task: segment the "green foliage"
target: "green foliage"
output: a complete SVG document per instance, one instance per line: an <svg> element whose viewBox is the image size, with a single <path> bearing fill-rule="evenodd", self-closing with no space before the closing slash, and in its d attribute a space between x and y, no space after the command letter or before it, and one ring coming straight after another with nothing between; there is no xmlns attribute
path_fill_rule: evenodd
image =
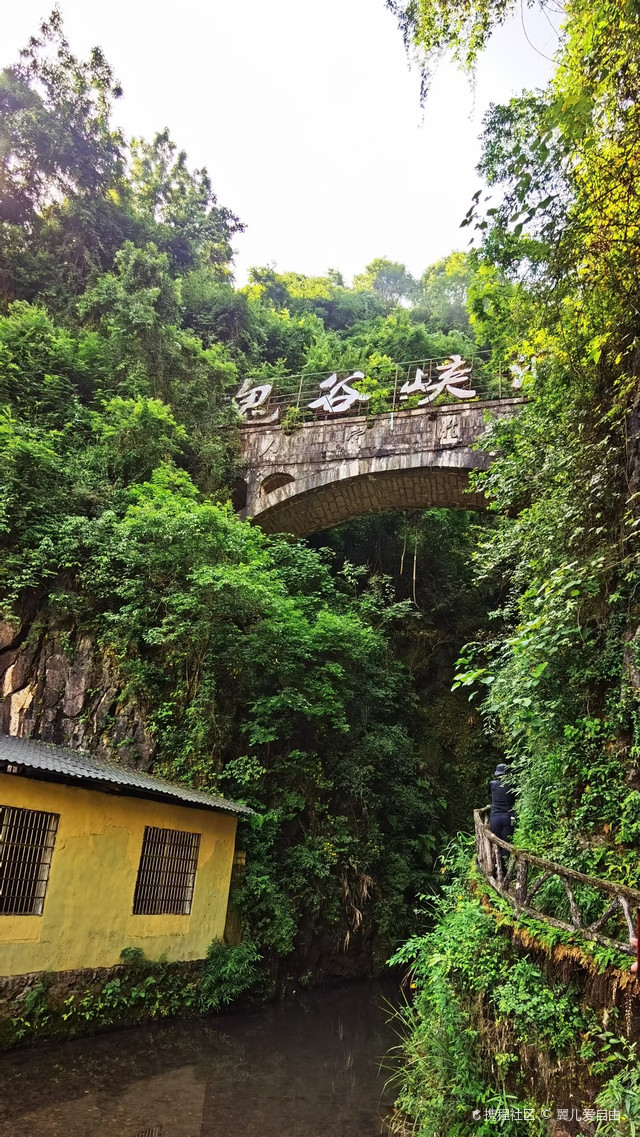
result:
<svg viewBox="0 0 640 1137"><path fill-rule="evenodd" d="M502 24L514 6L511 0L476 0L469 4L454 6L443 0L386 0L386 5L396 16L406 47L413 54L418 53L422 68L422 98L426 97L433 67L445 49L450 50L456 60L468 68L472 68L495 26Z"/></svg>
<svg viewBox="0 0 640 1137"><path fill-rule="evenodd" d="M518 960L511 966L506 974L499 977L503 982L496 1001L498 1015L508 1014L513 1016L515 1042L525 1042L533 1036L548 1044L553 1051L561 1053L575 1043L577 1030L584 1021L582 1016L576 1019L577 1009L575 993L561 990L558 985L554 988L550 987L537 967L526 958Z"/></svg>
<svg viewBox="0 0 640 1137"><path fill-rule="evenodd" d="M417 696L413 714L422 767L434 781L444 814L441 822L451 837L459 828L468 829L478 800L479 786L486 785L500 755L495 739L483 735L481 714L469 706L464 691L449 692L459 645L468 633L476 634L485 625L486 607L492 596L477 584L469 562L477 540L490 519L445 509L369 516L314 537L315 546L329 546L339 555L339 576L351 582L355 591L361 591L361 604L373 603L372 617L383 620L382 626L391 639L396 654L408 667Z"/></svg>
<svg viewBox="0 0 640 1137"><path fill-rule="evenodd" d="M0 1045L10 1045L14 1042L20 1042L28 1038L37 1038L47 1034L50 1030L52 1019L51 1009L49 1003L49 992L54 976L50 973L45 973L42 977L26 994L23 999L19 1014L11 1018L8 1024L3 1024L3 1036Z"/></svg>
<svg viewBox="0 0 640 1137"><path fill-rule="evenodd" d="M402 301L412 300L416 292L417 286L416 282L403 264L389 261L383 258L376 258L366 267L364 272L354 278L354 286L357 290L379 294L386 306L394 307Z"/></svg>
<svg viewBox="0 0 640 1137"><path fill-rule="evenodd" d="M621 1137L635 1137L640 1128L640 1068L633 1053L626 1068L614 1075L608 1080L598 1096L597 1103L598 1107L612 1112L619 1111L621 1121L602 1121L598 1123L596 1131L599 1137L611 1137L615 1134Z"/></svg>
<svg viewBox="0 0 640 1137"><path fill-rule="evenodd" d="M426 269L420 281L420 296L416 303L413 315L415 320L418 313L430 328L448 333L454 331L470 332L469 301L477 270L470 253L455 252Z"/></svg>
<svg viewBox="0 0 640 1137"><path fill-rule="evenodd" d="M637 660L637 406L638 396L634 307L636 303L635 246L630 236L639 207L637 184L628 179L628 160L638 149L637 72L638 28L627 4L604 1L594 7L578 2L568 12L556 73L546 92L523 95L491 110L486 120L481 171L495 191L494 204L483 214L477 196L467 219L482 236L478 270L470 289L473 327L493 340L495 359L524 362L523 388L531 401L514 423L492 425L485 446L500 455L477 480L500 521L477 545L477 571L502 589L502 599L493 614L495 633L481 636L461 655L456 684L481 694L486 727L500 740L513 769L519 794L518 842L586 871L636 883L637 875L638 681ZM490 11L474 6L474 18Z"/></svg>
<svg viewBox="0 0 640 1137"><path fill-rule="evenodd" d="M492 1121L484 1119L484 1109L522 1108L530 1103L513 1091L518 1087L509 1076L512 1064L519 1065L517 1049L520 1042L540 1046L558 1056L568 1052L575 1042L575 1032L590 1021L581 1012L576 994L558 984L551 986L531 960L519 958L494 921L469 891L468 878L469 841L459 841L444 858L443 871L450 874L441 896L431 902L429 914L433 929L408 941L392 958L391 964L410 964L414 1002L402 1012L403 1034L398 1106L414 1120L420 1137L443 1137L451 1132L461 1135L492 1132ZM519 1122L515 1119L501 1124L506 1132L516 1132ZM488 1031L486 1021L494 1019L498 1030ZM473 1111L480 1109L480 1119L473 1118Z"/></svg>
<svg viewBox="0 0 640 1137"><path fill-rule="evenodd" d="M248 991L256 982L259 973L257 965L261 957L254 944L247 939L236 945L227 945L215 940L209 947L204 965L199 995L201 1008L215 1013L223 1006L233 1002Z"/></svg>
<svg viewBox="0 0 640 1137"><path fill-rule="evenodd" d="M131 966L142 966L146 961L146 957L143 949L128 947L123 949L120 954L120 958L122 962Z"/></svg>
<svg viewBox="0 0 640 1137"><path fill-rule="evenodd" d="M4 1048L45 1037L81 1035L89 1031L161 1018L216 1013L224 1006L251 992L258 978L259 953L250 941L246 940L237 945L226 945L219 941L212 943L202 964L150 962L140 948L124 948L120 955L125 969L101 985L75 991L61 1001L53 996L54 975L46 975L12 1008L19 1012L7 1021L2 1033L1 1044Z"/></svg>
<svg viewBox="0 0 640 1137"><path fill-rule="evenodd" d="M470 323L478 338L489 342L494 362L516 369L519 388L531 400L516 420L492 425L485 446L496 458L475 484L486 493L498 523L479 537L475 568L501 597L492 614L493 630L484 629L461 654L454 687L478 698L487 729L505 751L518 792L517 843L594 874L637 884L639 711L638 508L640 477L638 454L637 232L640 198L634 174L639 148L637 11L625 0L578 1L566 7L554 78L545 91L521 95L486 115L480 172L492 192L488 209L478 189L463 225L472 226L480 241L468 287ZM489 948L498 933L488 913L466 911L476 903L462 890L435 908L435 929L396 958L415 957L418 994L408 1050L411 1059L403 1089L406 1110L430 1133L429 1114L445 1102L452 1112L440 1131L455 1132L456 1111L475 1075L464 1033L488 1014L496 1027L508 1020L514 1045L531 1043L544 1051L547 1024L553 1024L553 1043L569 1054L577 1049L576 1030L583 1028L582 1058L594 1075L609 1077L597 1103L622 1110L624 1132L637 1131L637 1064L629 1046L571 1005L572 993L552 988L529 959L512 959L506 941L495 959ZM466 7L421 0L392 4L408 44L423 51L425 93L429 67L444 49L471 67L492 31L511 12L510 0L476 0ZM443 1033L458 1055L444 1076L438 1065L436 1039ZM594 899L585 888L579 898L587 921L594 918ZM621 963L615 952L599 948L599 969ZM539 892L539 902L558 901L551 881ZM484 1048L485 1060L497 1049L495 1036ZM477 982L483 1013L472 1002ZM489 921L481 938L474 931L483 919ZM564 935L547 928L546 943ZM455 1081L456 1063L465 1076ZM535 935L545 939L541 921ZM597 1131L614 1131L606 1122Z"/></svg>

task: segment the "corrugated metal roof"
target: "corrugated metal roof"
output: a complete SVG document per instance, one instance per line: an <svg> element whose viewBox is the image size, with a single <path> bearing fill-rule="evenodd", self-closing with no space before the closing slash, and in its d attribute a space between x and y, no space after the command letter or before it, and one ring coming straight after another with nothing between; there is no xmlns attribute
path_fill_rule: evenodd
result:
<svg viewBox="0 0 640 1137"><path fill-rule="evenodd" d="M127 768L119 763L97 758L85 752L31 739L19 738L0 734L0 764L7 763L23 767L27 770L40 770L59 777L63 780L71 779L81 782L103 782L118 786L125 790L129 788L135 796L162 797L187 805L240 814L251 814L255 812L248 807L214 795L204 790L193 789L185 785L169 782L151 775Z"/></svg>

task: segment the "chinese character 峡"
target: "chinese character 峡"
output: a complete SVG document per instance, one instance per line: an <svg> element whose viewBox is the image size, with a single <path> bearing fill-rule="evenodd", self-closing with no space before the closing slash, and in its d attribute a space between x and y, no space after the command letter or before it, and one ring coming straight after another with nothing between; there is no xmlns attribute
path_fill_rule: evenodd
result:
<svg viewBox="0 0 640 1137"><path fill-rule="evenodd" d="M400 389L400 400L404 401L413 394L422 393L426 393L429 388L429 384L425 383L423 372L419 367L413 380L407 380Z"/></svg>
<svg viewBox="0 0 640 1137"><path fill-rule="evenodd" d="M360 393L356 388L350 386L351 381L363 379L364 373L357 371L344 380L339 382L335 373L327 379L320 383L320 389L328 392L307 405L313 410L323 410L328 413L337 414L343 413L349 410L357 403L367 402L371 396Z"/></svg>
<svg viewBox="0 0 640 1137"><path fill-rule="evenodd" d="M268 400L273 388L271 384L264 384L255 386L251 386L251 379L246 379L235 397L240 412L245 419L253 418L265 422L277 421L278 415L278 408L269 415Z"/></svg>
<svg viewBox="0 0 640 1137"><path fill-rule="evenodd" d="M437 396L447 391L451 395L459 399L475 397L476 392L462 385L470 382L471 367L458 355L454 355L445 364L437 365L437 370L442 373L436 382L425 382L424 374L419 367L413 380L407 380L400 389L400 400L405 401L411 394L425 393L427 397L419 401L419 406L433 402Z"/></svg>
<svg viewBox="0 0 640 1137"><path fill-rule="evenodd" d="M417 405L433 402L437 396L446 392L459 399L475 397L476 391L462 386L470 382L471 369L459 355L452 355L449 361L441 365L437 365L437 371L442 372L437 383L430 383L426 389L428 396Z"/></svg>

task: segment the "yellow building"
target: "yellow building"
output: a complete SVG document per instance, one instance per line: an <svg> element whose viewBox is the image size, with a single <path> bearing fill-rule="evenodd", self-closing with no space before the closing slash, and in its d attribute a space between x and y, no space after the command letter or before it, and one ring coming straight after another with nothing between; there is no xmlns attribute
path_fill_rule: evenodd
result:
<svg viewBox="0 0 640 1137"><path fill-rule="evenodd" d="M141 948L149 960L183 961L203 958L211 941L223 938L238 816L252 813L247 807L66 748L0 735L0 976L118 965L123 948Z"/></svg>

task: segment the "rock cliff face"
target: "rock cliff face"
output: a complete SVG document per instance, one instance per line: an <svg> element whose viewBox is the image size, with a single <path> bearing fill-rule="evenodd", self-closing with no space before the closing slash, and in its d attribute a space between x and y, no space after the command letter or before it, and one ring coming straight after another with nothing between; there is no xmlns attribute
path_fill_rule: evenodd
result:
<svg viewBox="0 0 640 1137"><path fill-rule="evenodd" d="M146 729L144 708L126 699L115 663L102 653L91 635L57 625L51 620L32 613L15 622L0 622L0 732L22 737L33 737L91 751L105 757L116 755L127 764L146 769L153 759L154 743Z"/></svg>

